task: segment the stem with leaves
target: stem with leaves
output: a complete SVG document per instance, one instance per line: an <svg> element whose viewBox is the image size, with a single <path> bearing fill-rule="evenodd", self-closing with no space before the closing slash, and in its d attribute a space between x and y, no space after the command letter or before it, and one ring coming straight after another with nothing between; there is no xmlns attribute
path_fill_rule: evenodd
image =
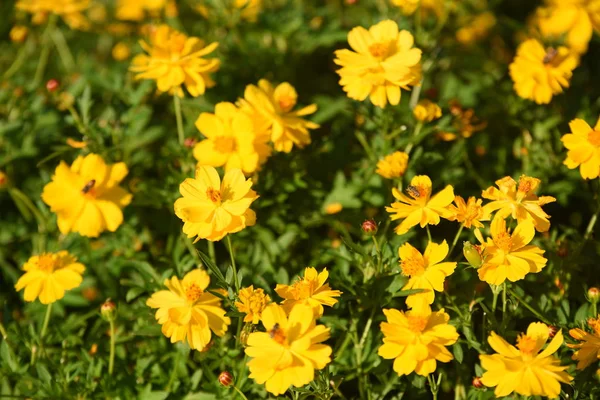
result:
<svg viewBox="0 0 600 400"><path fill-rule="evenodd" d="M46 334L51 314L53 303L49 303L47 307L45 316L42 327L40 333L40 347L39 349L34 346L32 346L32 352L31 365L34 365L36 360L37 353L43 349L43 340Z"/></svg>
<svg viewBox="0 0 600 400"><path fill-rule="evenodd" d="M178 95L173 95L175 112L176 116L177 129L178 133L179 144L183 146L185 140L183 127L183 123L181 105L181 100Z"/></svg>

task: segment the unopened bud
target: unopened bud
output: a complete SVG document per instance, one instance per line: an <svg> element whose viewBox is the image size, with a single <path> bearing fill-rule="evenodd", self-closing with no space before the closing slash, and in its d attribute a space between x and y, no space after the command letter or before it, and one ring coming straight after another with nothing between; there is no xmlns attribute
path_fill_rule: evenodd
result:
<svg viewBox="0 0 600 400"><path fill-rule="evenodd" d="M16 25L9 31L9 36L12 42L17 43L23 43L27 37L29 31L27 27L25 26L20 25Z"/></svg>
<svg viewBox="0 0 600 400"><path fill-rule="evenodd" d="M233 384L233 377L231 373L227 371L222 371L224 372L221 372L218 378L219 383L225 387L228 387Z"/></svg>
<svg viewBox="0 0 600 400"><path fill-rule="evenodd" d="M100 309L102 317L107 321L114 321L114 320L116 316L116 306L114 302L113 302L109 299L107 299L102 305Z"/></svg>
<svg viewBox="0 0 600 400"><path fill-rule="evenodd" d="M600 289L599 289L596 287L592 287L588 289L587 295L588 299L590 302L595 304L599 302L600 300Z"/></svg>
<svg viewBox="0 0 600 400"><path fill-rule="evenodd" d="M485 387L484 386L483 382L482 382L480 377L474 377L472 381L472 386L478 389L481 388Z"/></svg>
<svg viewBox="0 0 600 400"><path fill-rule="evenodd" d="M58 90L60 86L60 83L55 79L51 79L47 81L46 85L46 89L50 92L54 92Z"/></svg>
<svg viewBox="0 0 600 400"><path fill-rule="evenodd" d="M482 259L480 247L472 244L469 242L463 242L463 252L464 256L472 267L477 268L481 267L482 263Z"/></svg>
<svg viewBox="0 0 600 400"><path fill-rule="evenodd" d="M0 171L0 190L5 189L8 185L9 179L8 181L8 176L2 171Z"/></svg>
<svg viewBox="0 0 600 400"><path fill-rule="evenodd" d="M378 226L374 220L370 219L371 220L365 220L362 224L361 228L363 232L364 233L368 235L372 235L376 234L378 230Z"/></svg>
<svg viewBox="0 0 600 400"><path fill-rule="evenodd" d="M558 333L559 329L558 327L553 325L549 325L548 328L548 336L550 339L554 338L557 333Z"/></svg>
<svg viewBox="0 0 600 400"><path fill-rule="evenodd" d="M184 146L188 148L190 148L194 147L197 142L198 141L194 138L186 138L184 141Z"/></svg>

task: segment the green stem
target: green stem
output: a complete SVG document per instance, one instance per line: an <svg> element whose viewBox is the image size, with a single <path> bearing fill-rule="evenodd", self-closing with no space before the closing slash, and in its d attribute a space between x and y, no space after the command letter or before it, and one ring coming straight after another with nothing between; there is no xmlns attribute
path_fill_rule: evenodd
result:
<svg viewBox="0 0 600 400"><path fill-rule="evenodd" d="M242 391L238 388L236 387L238 386L233 385L233 389L240 395L242 399L247 400L248 400L247 398Z"/></svg>
<svg viewBox="0 0 600 400"><path fill-rule="evenodd" d="M437 396L439 388L438 389L437 383L433 378L431 374L427 376L428 381L430 386L430 390L432 394L433 400L437 400Z"/></svg>
<svg viewBox="0 0 600 400"><path fill-rule="evenodd" d="M177 348L173 366L173 370L171 372L168 383L167 384L166 391L169 392L174 382L177 375L177 371L179 362L180 361L181 353Z"/></svg>
<svg viewBox="0 0 600 400"><path fill-rule="evenodd" d="M51 314L53 303L49 303L47 308L45 318L42 327L40 335L40 339L41 341L44 337L46 333L48 326Z"/></svg>
<svg viewBox="0 0 600 400"><path fill-rule="evenodd" d="M448 253L448 256L451 256L453 251L464 228L464 224L461 224L459 229L458 230L456 235L455 236L450 249Z"/></svg>
<svg viewBox="0 0 600 400"><path fill-rule="evenodd" d="M598 316L597 308L597 304L596 302L592 302L591 304L592 310L592 317L595 318Z"/></svg>
<svg viewBox="0 0 600 400"><path fill-rule="evenodd" d="M236 293L239 293L240 288L239 285L237 275L237 270L235 260L234 251L233 249L231 240L230 235L226 235L231 262L233 273L234 285L236 289Z"/></svg>
<svg viewBox="0 0 600 400"><path fill-rule="evenodd" d="M404 151L406 154L410 154L411 151L414 146L414 140L418 137L423 126L423 123L419 121L415 127L412 137L411 141L409 142Z"/></svg>
<svg viewBox="0 0 600 400"><path fill-rule="evenodd" d="M50 51L50 41L52 32L56 29L57 18L57 14L51 14L46 28L43 33L42 42L42 48L40 53L40 57L34 77L33 82L33 86L36 87L38 86L43 78L44 73L48 62Z"/></svg>
<svg viewBox="0 0 600 400"><path fill-rule="evenodd" d="M551 325L551 324L541 313L537 311L532 307L517 294L514 290L510 289L508 289L509 293L519 301L524 306L538 318L543 322L547 324L547 325Z"/></svg>
<svg viewBox="0 0 600 400"><path fill-rule="evenodd" d="M208 243L208 251L210 259L215 263L215 266L217 263L215 251L214 242L209 240Z"/></svg>
<svg viewBox="0 0 600 400"><path fill-rule="evenodd" d="M4 72L3 79L7 80L22 67L23 64L27 57L27 55L30 45L29 39L23 46L21 46L11 66Z"/></svg>
<svg viewBox="0 0 600 400"><path fill-rule="evenodd" d="M58 51L60 57L68 73L74 69L75 63L74 59L70 51L66 41L62 32L60 29L55 29L51 32L51 36Z"/></svg>
<svg viewBox="0 0 600 400"><path fill-rule="evenodd" d="M497 301L499 293L496 289L492 288L493 295L492 310L490 311L495 312L497 304Z"/></svg>
<svg viewBox="0 0 600 400"><path fill-rule="evenodd" d="M183 146L185 141L182 118L181 103L179 96L175 95L173 97L176 117L177 127L178 132L179 144Z"/></svg>
<svg viewBox="0 0 600 400"><path fill-rule="evenodd" d="M3 324L0 321L0 334L2 335L2 339L5 340L8 338L7 332Z"/></svg>
<svg viewBox="0 0 600 400"><path fill-rule="evenodd" d="M507 299L507 287L506 280L503 284L503 307L502 305L503 321L505 316L506 311Z"/></svg>
<svg viewBox="0 0 600 400"><path fill-rule="evenodd" d="M378 260L377 262L377 266L376 270L378 274L381 272L382 259L382 255L380 247L375 234L373 234L372 237L376 251Z"/></svg>
<svg viewBox="0 0 600 400"><path fill-rule="evenodd" d="M368 157L373 161L377 161L377 158L375 154L370 146L366 140L365 135L358 131L354 133L357 139L360 143Z"/></svg>
<svg viewBox="0 0 600 400"><path fill-rule="evenodd" d="M432 238L429 226L430 225L426 225L426 228L428 239L430 243L432 242Z"/></svg>
<svg viewBox="0 0 600 400"><path fill-rule="evenodd" d="M584 243L588 240L592 233L598 217L599 211L600 213L600 207L593 215L590 220L586 229L586 231L584 235Z"/></svg>
<svg viewBox="0 0 600 400"><path fill-rule="evenodd" d="M109 320L110 328L110 345L109 366L108 368L109 376L112 376L114 368L115 351L116 335L115 324L113 320Z"/></svg>

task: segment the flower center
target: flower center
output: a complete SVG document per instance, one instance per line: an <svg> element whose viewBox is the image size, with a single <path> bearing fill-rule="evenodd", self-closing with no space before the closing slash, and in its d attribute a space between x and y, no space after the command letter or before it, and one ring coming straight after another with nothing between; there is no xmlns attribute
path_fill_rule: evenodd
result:
<svg viewBox="0 0 600 400"><path fill-rule="evenodd" d="M235 151L237 147L235 139L232 137L228 137L220 136L222 137L217 137L214 142L214 147L217 152L224 153L230 153Z"/></svg>
<svg viewBox="0 0 600 400"><path fill-rule="evenodd" d="M517 342L516 346L520 351L522 354L527 355L531 355L535 349L537 344L537 340L533 337L522 334L517 338Z"/></svg>
<svg viewBox="0 0 600 400"><path fill-rule="evenodd" d="M511 235L507 232L500 232L494 240L493 240L497 247L501 248L504 252L508 252L511 250L512 244L512 240Z"/></svg>
<svg viewBox="0 0 600 400"><path fill-rule="evenodd" d="M600 318L589 318L587 322L588 322L588 326L593 329L593 330L597 336L600 336Z"/></svg>
<svg viewBox="0 0 600 400"><path fill-rule="evenodd" d="M403 275L411 277L414 276L418 276L424 273L425 269L424 265L423 260L416 258L408 258L400 262L401 266Z"/></svg>
<svg viewBox="0 0 600 400"><path fill-rule="evenodd" d="M214 203L220 203L221 201L221 194L219 190L215 190L214 188L210 187L209 187L206 192L206 194L207 198L211 200Z"/></svg>
<svg viewBox="0 0 600 400"><path fill-rule="evenodd" d="M428 318L420 316L408 316L408 326L410 330L416 333L422 333L426 326L427 326Z"/></svg>
<svg viewBox="0 0 600 400"><path fill-rule="evenodd" d="M372 56L376 57L377 58L383 58L387 55L389 51L389 47L390 47L388 43L375 43L371 45L370 45L368 49Z"/></svg>
<svg viewBox="0 0 600 400"><path fill-rule="evenodd" d="M600 147L600 131L594 130L592 130L592 131L588 133L588 137L587 138L589 143L593 145L593 146Z"/></svg>
<svg viewBox="0 0 600 400"><path fill-rule="evenodd" d="M287 338L286 337L284 330L280 327L278 323L277 322L269 332L268 332L271 339L280 344L284 344L285 343Z"/></svg>
<svg viewBox="0 0 600 400"><path fill-rule="evenodd" d="M424 199L428 197L430 193L430 188L429 188L425 186L409 185L406 189L407 193L416 200L419 199Z"/></svg>
<svg viewBox="0 0 600 400"><path fill-rule="evenodd" d="M197 284L193 283L187 287L185 291L185 295L187 300L191 303L195 303L202 295L203 291Z"/></svg>
<svg viewBox="0 0 600 400"><path fill-rule="evenodd" d="M50 273L54 271L56 264L54 257L50 254L43 254L39 256L38 261L38 267L41 271Z"/></svg>
<svg viewBox="0 0 600 400"><path fill-rule="evenodd" d="M293 284L294 291L295 293L296 299L306 299L311 297L314 291L315 285L316 287L316 282L312 280L301 279Z"/></svg>
<svg viewBox="0 0 600 400"><path fill-rule="evenodd" d="M550 47L546 49L546 54L544 55L543 62L546 65L552 63L552 62L556 57L558 53L558 51L554 48L552 47Z"/></svg>
<svg viewBox="0 0 600 400"><path fill-rule="evenodd" d="M296 99L295 98L291 96L283 95L278 99L278 103L280 108L283 112L288 112L293 108L296 103Z"/></svg>

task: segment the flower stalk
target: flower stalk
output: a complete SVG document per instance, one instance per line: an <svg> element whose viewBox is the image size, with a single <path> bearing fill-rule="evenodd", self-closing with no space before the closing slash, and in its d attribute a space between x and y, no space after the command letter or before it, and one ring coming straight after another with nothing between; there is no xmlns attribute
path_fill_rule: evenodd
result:
<svg viewBox="0 0 600 400"><path fill-rule="evenodd" d="M181 104L181 100L178 95L173 95L176 118L177 127L179 144L182 146L184 145L185 138L184 134L182 116Z"/></svg>

